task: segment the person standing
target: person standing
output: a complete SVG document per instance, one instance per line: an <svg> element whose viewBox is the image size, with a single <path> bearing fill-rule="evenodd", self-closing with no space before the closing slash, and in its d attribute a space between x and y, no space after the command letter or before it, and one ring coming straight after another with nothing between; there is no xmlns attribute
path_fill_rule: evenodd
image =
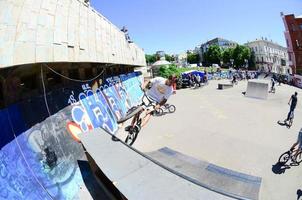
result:
<svg viewBox="0 0 302 200"><path fill-rule="evenodd" d="M290 110L288 114L287 119L283 122L289 121L291 117L291 116L293 113L295 109L297 104L297 99L298 101L297 97L298 93L296 91L291 97L288 103L290 106Z"/></svg>

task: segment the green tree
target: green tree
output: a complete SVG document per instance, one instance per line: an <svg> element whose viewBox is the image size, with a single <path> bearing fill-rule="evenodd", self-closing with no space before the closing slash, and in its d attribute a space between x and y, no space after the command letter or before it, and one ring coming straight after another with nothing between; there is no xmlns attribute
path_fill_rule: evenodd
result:
<svg viewBox="0 0 302 200"><path fill-rule="evenodd" d="M223 49L222 56L222 60L224 64L230 63L230 58L231 60L233 55L233 51L234 49L232 48L228 48L224 50Z"/></svg>
<svg viewBox="0 0 302 200"><path fill-rule="evenodd" d="M220 47L216 45L211 45L207 51L204 55L205 62L210 65L215 64L220 64L220 63L222 56L222 52Z"/></svg>
<svg viewBox="0 0 302 200"><path fill-rule="evenodd" d="M187 56L187 62L191 64L195 64L199 63L200 59L200 58L199 54L195 53L188 53Z"/></svg>
<svg viewBox="0 0 302 200"><path fill-rule="evenodd" d="M146 61L148 64L151 64L157 61L156 56L155 54L149 55L147 54L145 55Z"/></svg>
<svg viewBox="0 0 302 200"><path fill-rule="evenodd" d="M166 61L171 62L175 61L175 57L167 54L165 54L165 57Z"/></svg>
<svg viewBox="0 0 302 200"><path fill-rule="evenodd" d="M251 53L250 49L247 47L242 45L238 45L234 48L233 53L234 64L237 68L241 67L245 67L245 60L246 60L250 59Z"/></svg>
<svg viewBox="0 0 302 200"><path fill-rule="evenodd" d="M167 78L171 75L174 75L179 76L181 72L180 69L175 66L177 65L173 65L173 64L168 66L166 65L160 66L159 71L159 75L162 77Z"/></svg>

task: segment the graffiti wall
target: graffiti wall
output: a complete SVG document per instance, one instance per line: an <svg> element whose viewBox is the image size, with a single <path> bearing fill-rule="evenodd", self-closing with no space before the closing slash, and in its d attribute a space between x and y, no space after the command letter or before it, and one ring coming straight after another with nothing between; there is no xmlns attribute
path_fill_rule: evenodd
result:
<svg viewBox="0 0 302 200"><path fill-rule="evenodd" d="M2 127L0 145L0 199L78 199L78 194L80 187L84 185L80 170L78 165L78 161L84 159L85 155L77 136L80 133L84 133L92 129L100 127L106 130L111 134L115 134L118 128L117 120L125 116L126 112L133 106L138 104L143 94L140 89L141 81L140 74L134 73L124 75L95 80L88 83L81 83L77 87L69 88L60 88L55 91L49 91L39 96L35 96L0 110L0 126Z"/></svg>

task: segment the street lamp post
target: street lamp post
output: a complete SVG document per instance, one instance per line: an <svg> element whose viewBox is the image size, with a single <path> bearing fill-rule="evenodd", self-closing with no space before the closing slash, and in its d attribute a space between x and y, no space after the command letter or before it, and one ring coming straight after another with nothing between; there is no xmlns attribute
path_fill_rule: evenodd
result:
<svg viewBox="0 0 302 200"><path fill-rule="evenodd" d="M246 59L244 59L245 63L245 67L247 71L248 69L248 60Z"/></svg>
<svg viewBox="0 0 302 200"><path fill-rule="evenodd" d="M233 67L234 59L230 59L231 65L233 69Z"/></svg>

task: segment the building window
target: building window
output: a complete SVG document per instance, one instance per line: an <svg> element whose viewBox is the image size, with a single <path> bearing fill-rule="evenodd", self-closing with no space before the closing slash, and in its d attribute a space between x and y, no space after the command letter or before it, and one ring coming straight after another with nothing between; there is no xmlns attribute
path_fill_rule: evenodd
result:
<svg viewBox="0 0 302 200"><path fill-rule="evenodd" d="M21 83L20 85L24 88L32 90L37 89L38 87L36 83L37 83L36 78L37 80L36 76L37 78L36 74L32 74L27 76L21 77Z"/></svg>
<svg viewBox="0 0 302 200"><path fill-rule="evenodd" d="M59 77L58 73L59 74L62 74L61 71L57 71L58 75L52 72L47 73L46 78L47 76L48 87L51 89L55 89L55 88L60 86L62 82L62 80L60 76Z"/></svg>
<svg viewBox="0 0 302 200"><path fill-rule="evenodd" d="M69 76L69 78L74 79L78 79L76 80L80 79L79 73L79 69L70 69L68 70Z"/></svg>
<svg viewBox="0 0 302 200"><path fill-rule="evenodd" d="M87 68L85 68L85 78L87 79L91 79L93 76L93 71L91 67Z"/></svg>

